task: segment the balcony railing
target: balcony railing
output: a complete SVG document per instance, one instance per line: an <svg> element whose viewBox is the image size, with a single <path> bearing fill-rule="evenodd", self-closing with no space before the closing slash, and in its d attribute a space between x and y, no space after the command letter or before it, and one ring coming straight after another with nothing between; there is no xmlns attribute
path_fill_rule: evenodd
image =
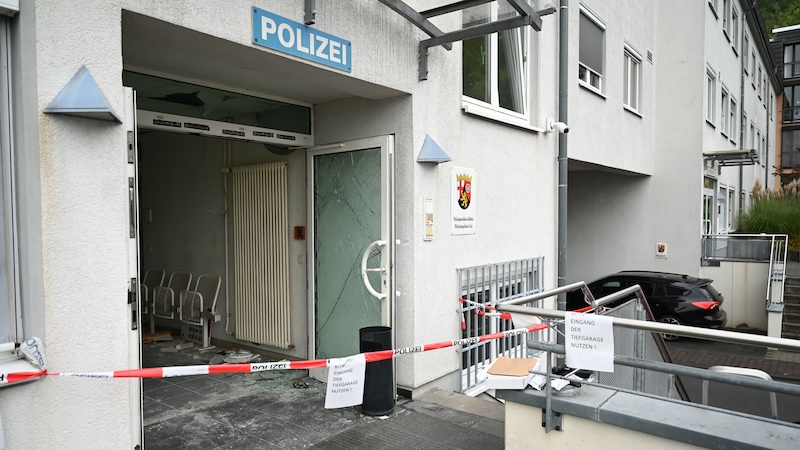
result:
<svg viewBox="0 0 800 450"><path fill-rule="evenodd" d="M784 124L791 123L800 123L800 107L783 107L783 118L782 120Z"/></svg>
<svg viewBox="0 0 800 450"><path fill-rule="evenodd" d="M789 62L783 64L783 78L786 79L800 77L800 61L795 62Z"/></svg>
<svg viewBox="0 0 800 450"><path fill-rule="evenodd" d="M783 152L781 155L781 167L787 168L796 167L800 167L800 151L794 150L788 152Z"/></svg>

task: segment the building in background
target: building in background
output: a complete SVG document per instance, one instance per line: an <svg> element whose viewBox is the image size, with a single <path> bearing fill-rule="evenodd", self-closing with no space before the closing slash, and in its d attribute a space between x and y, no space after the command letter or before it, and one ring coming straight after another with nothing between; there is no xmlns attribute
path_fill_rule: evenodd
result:
<svg viewBox="0 0 800 450"><path fill-rule="evenodd" d="M778 125L775 169L778 175L775 186L785 185L799 178L800 172L800 25L793 25L772 30L773 38L770 44L776 64L777 74L783 85L783 91L778 106L778 115L781 119Z"/></svg>

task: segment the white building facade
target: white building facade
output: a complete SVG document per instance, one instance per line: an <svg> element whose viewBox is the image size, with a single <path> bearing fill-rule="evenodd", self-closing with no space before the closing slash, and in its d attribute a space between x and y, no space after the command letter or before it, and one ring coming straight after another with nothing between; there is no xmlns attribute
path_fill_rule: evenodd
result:
<svg viewBox="0 0 800 450"><path fill-rule="evenodd" d="M737 1L689 2L586 1L569 3L568 136L548 127L559 115L559 9L539 1L525 25L420 50L420 42L461 29L527 15L504 1L433 15L421 27L391 8L401 2L278 0L212 2L86 1L79 8L53 0L2 3L3 111L0 115L8 308L3 324L6 344L40 337L52 372L97 372L140 367L141 335L150 332L150 314L156 309L155 329L182 329L181 315L207 324L210 341L246 345L294 360L334 358L357 353L360 327L389 326L395 348L447 341L462 337L457 269L543 256L544 289L557 286L559 143L569 142L568 279L585 281L621 269L641 268L696 274L700 272L700 235L734 228L732 217L755 180L766 178L774 126L774 79L750 11ZM141 443L141 381L44 377L0 390L0 414L6 446L16 448L132 448ZM179 291L172 302L142 305L144 291L138 286L149 268L165 270L164 284L176 272L203 274L221 277L215 306L182 310ZM435 387L457 390L462 358L454 351L430 351L396 358L396 387L415 393ZM753 167L705 167L704 152L752 147L765 156ZM74 86L89 87L92 108L74 104ZM250 192L247 175L253 171L268 180L266 190ZM419 12L452 2L408 1L404 3ZM745 77L737 75L745 57L756 59ZM4 364L18 364L16 352L6 351Z"/></svg>
<svg viewBox="0 0 800 450"><path fill-rule="evenodd" d="M573 131L569 136L569 280L590 280L621 270L651 270L701 275L701 235L735 232L738 213L749 206L755 181L771 187L774 158L776 93L780 92L757 9L736 0L666 2L582 1L570 9L570 76L569 117ZM718 153L743 152L758 155L742 165L720 166Z"/></svg>

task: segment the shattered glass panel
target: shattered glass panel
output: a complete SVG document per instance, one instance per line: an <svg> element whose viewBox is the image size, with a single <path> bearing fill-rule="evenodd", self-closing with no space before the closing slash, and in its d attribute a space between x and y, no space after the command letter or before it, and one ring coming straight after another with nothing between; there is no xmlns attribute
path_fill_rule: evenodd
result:
<svg viewBox="0 0 800 450"><path fill-rule="evenodd" d="M314 184L315 222L316 301L317 358L343 357L359 353L359 328L381 325L381 301L371 295L362 282L361 271L362 256L366 248L381 237L381 154L379 148L315 156ZM368 261L367 268L375 268L380 266L380 252L373 251ZM380 292L380 274L370 271L369 279L374 289Z"/></svg>

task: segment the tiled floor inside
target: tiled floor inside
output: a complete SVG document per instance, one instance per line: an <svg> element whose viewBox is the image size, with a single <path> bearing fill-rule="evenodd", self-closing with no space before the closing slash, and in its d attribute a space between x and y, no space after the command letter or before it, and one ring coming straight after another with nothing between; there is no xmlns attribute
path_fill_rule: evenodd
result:
<svg viewBox="0 0 800 450"><path fill-rule="evenodd" d="M502 406L478 399L468 399L489 404L477 410L498 411L492 418L483 413L472 413L419 400L398 399L394 412L384 418L363 415L359 406L339 409L324 409L325 384L309 377L304 369L243 374L198 375L143 380L143 399L145 449L237 449L247 447L265 449L323 448L338 449L367 448L426 448L479 449L504 448ZM164 367L180 365L206 365L209 361L220 362L225 350L219 348L203 351L196 347L175 351L174 344L143 344L143 366L148 367ZM451 393L445 393L444 402Z"/></svg>

